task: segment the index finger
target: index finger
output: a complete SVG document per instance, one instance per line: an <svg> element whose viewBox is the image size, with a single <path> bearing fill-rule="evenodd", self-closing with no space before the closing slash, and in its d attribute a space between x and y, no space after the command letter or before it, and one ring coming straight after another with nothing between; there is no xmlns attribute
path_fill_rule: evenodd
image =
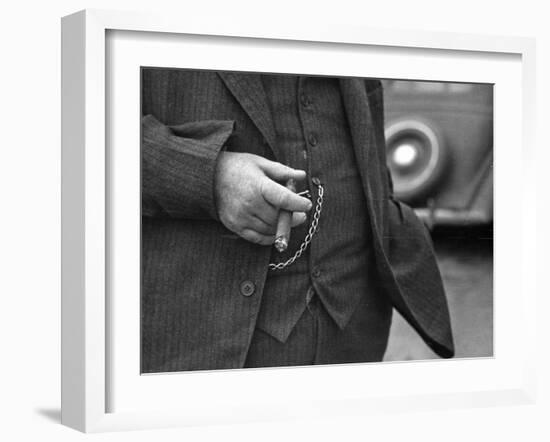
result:
<svg viewBox="0 0 550 442"><path fill-rule="evenodd" d="M262 195L267 202L279 209L295 212L303 212L311 210L312 205L311 201L308 199L298 195L285 187L266 177L261 183L261 191Z"/></svg>

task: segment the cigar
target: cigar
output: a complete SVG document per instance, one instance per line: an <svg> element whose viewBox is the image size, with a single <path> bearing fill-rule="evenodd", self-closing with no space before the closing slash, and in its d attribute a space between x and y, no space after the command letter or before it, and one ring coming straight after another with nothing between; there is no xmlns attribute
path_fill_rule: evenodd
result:
<svg viewBox="0 0 550 442"><path fill-rule="evenodd" d="M276 237L274 243L275 248L279 253L284 252L287 248L289 243L291 226L292 212L285 210L280 210L277 225L276 233ZM292 192L296 192L296 183L294 179L289 179L286 184L286 188L292 191Z"/></svg>

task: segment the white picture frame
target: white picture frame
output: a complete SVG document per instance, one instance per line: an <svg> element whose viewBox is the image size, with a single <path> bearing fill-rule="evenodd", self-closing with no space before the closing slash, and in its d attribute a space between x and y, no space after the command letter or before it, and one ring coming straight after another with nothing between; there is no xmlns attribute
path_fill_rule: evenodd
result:
<svg viewBox="0 0 550 442"><path fill-rule="evenodd" d="M62 423L83 432L90 432L191 425L220 422L235 422L315 416L369 413L374 410L395 411L435 408L478 406L533 402L535 395L534 338L535 324L527 319L536 309L536 292L534 271L523 257L534 253L535 244L532 231L535 192L529 192L529 170L533 149L533 131L535 92L535 48L533 39L408 31L398 32L324 24L316 28L279 23L270 25L231 21L214 21L207 17L196 17L184 24L176 17L138 13L87 10L62 18L62 354ZM517 192L522 209L515 219L522 230L515 245L521 257L520 276L513 285L520 288L519 304L524 314L519 318L521 346L512 375L499 384L488 387L466 380L461 390L450 392L437 386L423 394L413 392L372 396L361 393L353 397L337 391L309 400L307 409L292 401L286 404L254 401L254 390L230 406L240 413L223 413L222 406L182 407L180 411L158 407L128 411L111 411L109 404L109 394L114 387L109 375L114 358L108 337L112 322L108 292L109 242L114 231L107 226L112 202L108 185L108 135L106 131L108 82L106 75L108 50L107 35L112 31L155 33L174 36L213 36L221 38L237 38L254 46L259 41L334 45L344 48L370 47L382 52L397 48L404 52L421 49L441 53L469 53L481 60L491 54L513 56L520 60L521 90L515 91L522 106L511 116L519 118L518 140L522 148L519 154L523 162L523 187ZM229 379L233 382L243 382L243 376L248 376L252 384L272 378L275 383L300 373L296 370L283 370L283 379L268 371L216 375L212 373L193 374L192 383ZM332 367L325 369L323 376L336 376L346 370L345 375L361 376L361 367ZM385 370L417 372L423 368L419 361L401 368L395 364ZM494 321L506 324L505 309L499 311L498 302ZM479 368L464 360L456 369L467 368L472 373ZM164 377L163 384L176 383L176 377ZM484 369L489 373L496 363L489 362ZM220 402L227 406L229 390ZM495 114L500 113L498 99L495 103ZM507 361L500 367L505 373ZM495 236L499 232L497 219Z"/></svg>

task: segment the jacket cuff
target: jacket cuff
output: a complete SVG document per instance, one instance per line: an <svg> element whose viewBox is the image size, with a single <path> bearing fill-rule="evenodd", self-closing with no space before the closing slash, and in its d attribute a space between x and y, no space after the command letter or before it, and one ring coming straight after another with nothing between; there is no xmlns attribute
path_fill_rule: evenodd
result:
<svg viewBox="0 0 550 442"><path fill-rule="evenodd" d="M233 132L235 123L229 120L218 120L191 122L175 126L166 126L149 114L142 118L142 179L143 193L152 198L167 213L173 217L201 218L208 217L218 220L214 189L216 165L219 153Z"/></svg>

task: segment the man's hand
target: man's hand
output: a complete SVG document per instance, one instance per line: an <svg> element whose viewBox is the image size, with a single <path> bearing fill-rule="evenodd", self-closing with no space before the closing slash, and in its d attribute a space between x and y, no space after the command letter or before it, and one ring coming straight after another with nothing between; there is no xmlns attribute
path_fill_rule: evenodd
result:
<svg viewBox="0 0 550 442"><path fill-rule="evenodd" d="M310 210L312 205L309 200L292 192L278 182L284 183L290 178L300 181L304 179L306 175L304 171L292 169L280 163L274 162L253 154L242 153L222 152L217 160L215 180L215 193L218 215L222 223L229 229L248 241L263 245L272 245L274 239L279 210L283 209L293 212L292 228L306 221L306 212Z"/></svg>

